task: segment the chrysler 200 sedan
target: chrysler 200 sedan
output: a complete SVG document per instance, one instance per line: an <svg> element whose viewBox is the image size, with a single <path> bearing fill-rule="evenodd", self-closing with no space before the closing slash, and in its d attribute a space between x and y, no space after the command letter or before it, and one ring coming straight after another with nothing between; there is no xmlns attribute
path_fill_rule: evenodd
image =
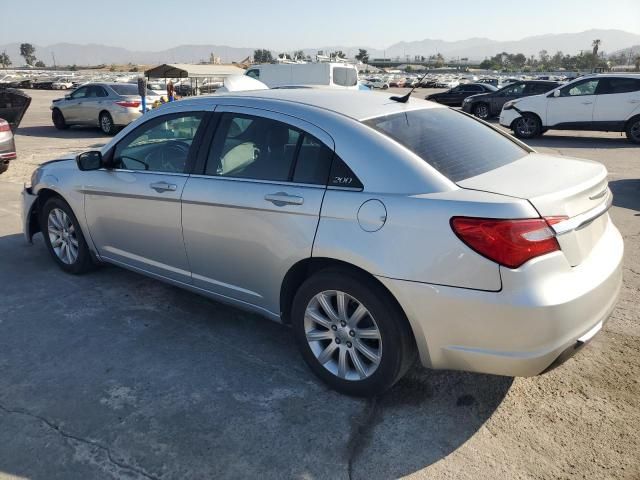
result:
<svg viewBox="0 0 640 480"><path fill-rule="evenodd" d="M122 131L100 151L85 152L74 159L50 161L37 169L23 195L24 227L27 240L40 231L54 260L65 272L81 274L106 261L288 324L310 370L332 387L349 395L373 395L394 385L418 356L423 366L517 376L538 375L566 357L598 332L614 307L621 284L622 238L607 213L612 201L605 168L596 162L541 154L473 117L424 100L394 101L382 93L313 89L288 89L233 93L185 100L148 113Z"/></svg>

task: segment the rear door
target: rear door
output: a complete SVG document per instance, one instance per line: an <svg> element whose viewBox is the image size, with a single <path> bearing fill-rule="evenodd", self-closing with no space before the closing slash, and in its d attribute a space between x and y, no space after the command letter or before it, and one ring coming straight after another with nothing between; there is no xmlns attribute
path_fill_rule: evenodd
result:
<svg viewBox="0 0 640 480"><path fill-rule="evenodd" d="M115 169L84 172L85 213L91 237L100 255L110 261L184 283L191 283L191 275L182 235L180 197L187 179L186 166L194 153L205 116L203 111L177 113L160 116L140 125L117 143L111 155Z"/></svg>
<svg viewBox="0 0 640 480"><path fill-rule="evenodd" d="M596 94L595 105L593 121L596 128L612 128L622 129L626 120L632 116L635 112L640 111L640 78L618 77L607 77L601 79Z"/></svg>
<svg viewBox="0 0 640 480"><path fill-rule="evenodd" d="M298 261L310 257L333 154L333 140L325 131L296 118L269 111L242 107L218 106L216 110L218 125L202 160L201 173L190 176L182 196L182 204L184 240L191 265L194 285L220 296L247 303L276 315L280 313L280 287L286 272Z"/></svg>
<svg viewBox="0 0 640 480"><path fill-rule="evenodd" d="M96 85L89 85L87 88L87 94L83 101L77 105L77 109L78 115L77 122L87 125L97 125L100 111L106 107L105 101L107 100L108 95L106 91L102 86Z"/></svg>
<svg viewBox="0 0 640 480"><path fill-rule="evenodd" d="M526 86L525 82L517 82L504 88L492 96L492 112L500 112L502 108L506 102L521 97L523 93Z"/></svg>
<svg viewBox="0 0 640 480"><path fill-rule="evenodd" d="M574 128L579 129L592 127L593 117L599 78L588 78L581 81L574 82L560 89L560 97L548 96L547 103L546 121L542 120L545 126L553 127Z"/></svg>

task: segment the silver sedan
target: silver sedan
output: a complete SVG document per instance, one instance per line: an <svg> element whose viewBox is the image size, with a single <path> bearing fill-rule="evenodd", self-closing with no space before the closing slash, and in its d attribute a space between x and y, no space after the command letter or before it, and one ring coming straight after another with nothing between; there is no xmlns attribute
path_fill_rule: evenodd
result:
<svg viewBox="0 0 640 480"><path fill-rule="evenodd" d="M397 382L418 357L425 367L519 376L538 375L573 353L600 330L615 305L621 284L622 238L607 213L612 201L605 168L596 162L540 154L502 132L463 113L414 98L403 104L378 93L313 89L290 89L235 93L181 101L152 112L121 132L101 150L43 164L23 193L24 228L27 240L40 231L53 258L64 271L75 274L88 272L101 262L111 263L288 324L307 364L318 377L339 391L354 395L377 395Z"/></svg>
<svg viewBox="0 0 640 480"><path fill-rule="evenodd" d="M141 98L138 94L137 84L123 83L89 83L81 86L65 97L53 101L51 107L53 125L59 129L65 129L72 125L97 126L107 135L114 135L117 131L142 115ZM149 89L146 100L148 107L160 97L154 92Z"/></svg>

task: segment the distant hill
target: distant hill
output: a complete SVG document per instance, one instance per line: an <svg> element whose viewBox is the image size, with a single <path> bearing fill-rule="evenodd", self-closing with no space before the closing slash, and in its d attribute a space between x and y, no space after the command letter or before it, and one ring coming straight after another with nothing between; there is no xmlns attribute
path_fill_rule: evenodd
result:
<svg viewBox="0 0 640 480"><path fill-rule="evenodd" d="M368 48L364 46L329 46L303 49L306 54L313 55L320 50L326 53L341 50L351 56L355 55L360 47L368 51L370 58L390 58L420 55L427 56L440 53L447 58L468 58L472 60L480 60L504 51L511 53L522 53L527 56L536 55L543 49L552 54L558 51L573 55L583 50L591 51L591 42L595 39L601 39L600 51L610 53L640 44L640 35L619 30L600 30L595 29L582 32L534 36L512 41L498 41L487 38L473 38L456 41L432 39L396 43L383 50ZM48 65L52 64L52 52L58 65L68 65L125 64L194 63L208 59L211 53L221 57L223 62L228 63L241 60L252 54L255 49L265 47L261 46L242 48L223 45L183 45L160 51L133 51L125 48L93 44L84 45L67 43L60 43L48 46L36 46L36 57ZM6 51L15 66L22 65L23 61L19 54L19 43L0 45L0 51Z"/></svg>

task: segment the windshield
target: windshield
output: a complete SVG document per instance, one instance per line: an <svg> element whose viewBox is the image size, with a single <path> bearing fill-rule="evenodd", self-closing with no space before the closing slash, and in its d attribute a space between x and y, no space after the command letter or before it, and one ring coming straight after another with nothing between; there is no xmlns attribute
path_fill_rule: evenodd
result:
<svg viewBox="0 0 640 480"><path fill-rule="evenodd" d="M366 120L365 124L388 136L416 154L442 174L454 182L458 182L481 174L513 162L530 153L507 137L471 117L453 110L442 108L430 108L389 115Z"/></svg>

